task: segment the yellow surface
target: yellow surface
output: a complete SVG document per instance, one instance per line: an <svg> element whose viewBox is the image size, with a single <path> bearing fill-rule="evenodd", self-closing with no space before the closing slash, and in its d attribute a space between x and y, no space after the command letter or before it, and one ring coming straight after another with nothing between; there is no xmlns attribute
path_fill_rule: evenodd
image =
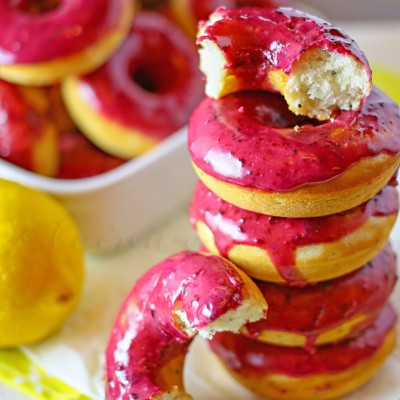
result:
<svg viewBox="0 0 400 400"><path fill-rule="evenodd" d="M20 349L14 349L10 350L0 350L0 381L6 384L19 392L29 396L30 399L40 400L44 399L65 400L91 400L90 398L76 390L57 378L50 375L39 365L26 356Z"/></svg>
<svg viewBox="0 0 400 400"><path fill-rule="evenodd" d="M372 65L373 77L373 84L379 88L400 105L400 71L396 71L392 69L379 65Z"/></svg>
<svg viewBox="0 0 400 400"><path fill-rule="evenodd" d="M38 341L57 330L79 301L83 280L83 252L78 231L72 219L57 201L47 195L8 181L0 180L0 289L1 297L0 320L0 347L9 347Z"/></svg>

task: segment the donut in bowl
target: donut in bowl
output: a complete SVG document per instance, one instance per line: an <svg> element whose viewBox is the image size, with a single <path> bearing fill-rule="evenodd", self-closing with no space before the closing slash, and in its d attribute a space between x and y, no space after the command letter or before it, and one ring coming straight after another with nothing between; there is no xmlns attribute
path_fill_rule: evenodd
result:
<svg viewBox="0 0 400 400"><path fill-rule="evenodd" d="M284 218L261 214L239 208L223 200L210 191L204 184L199 183L194 192L190 209L191 223L196 230L201 242L209 252L228 258L254 278L265 281L303 286L310 283L329 280L354 271L373 258L384 246L397 217L399 197L395 186L388 185L370 200L352 209L337 214L313 218Z"/></svg>
<svg viewBox="0 0 400 400"><path fill-rule="evenodd" d="M60 164L56 178L61 179L81 179L99 175L118 167L126 161L105 153L92 144L82 133L75 129L71 130L60 135L58 140L60 152Z"/></svg>
<svg viewBox="0 0 400 400"><path fill-rule="evenodd" d="M387 302L397 280L396 272L397 268L395 254L388 244L377 256L362 267L355 271L342 277L301 288L258 281L256 282L259 288L264 295L269 306L268 319L245 325L241 332L250 338L275 345L286 346L306 347L312 351L313 346L334 343L356 337L364 330L373 323L381 310Z"/></svg>
<svg viewBox="0 0 400 400"><path fill-rule="evenodd" d="M226 201L244 209L273 216L302 218L329 215L353 208L368 200L387 184L394 174L400 162L400 119L398 105L374 87L360 111L342 111L332 121L319 122L295 115L289 111L283 97L263 91L250 91L231 94L217 100L209 98L203 100L193 113L189 126L188 137L189 152L196 172L209 189Z"/></svg>
<svg viewBox="0 0 400 400"><path fill-rule="evenodd" d="M392 307L388 304L381 312L375 322L356 338L338 343L317 347L313 353L304 348L275 346L249 339L242 335L237 335L227 332L218 333L210 343L211 348L217 355L230 374L242 384L259 395L275 399L300 400L307 400L311 399L322 400L337 398L353 391L365 384L382 366L394 348L396 339L395 326L396 316Z"/></svg>
<svg viewBox="0 0 400 400"><path fill-rule="evenodd" d="M217 9L199 29L197 42L200 46L200 67L206 77L206 92L209 97L219 98L229 93L246 90L264 90L281 93L285 98L292 112L321 120L326 120L339 110L359 110L371 90L371 71L365 56L353 40L339 28L321 19L293 9L282 7L277 9L265 8L250 8L226 9L222 7Z"/></svg>
<svg viewBox="0 0 400 400"><path fill-rule="evenodd" d="M194 44L175 26L164 17L154 12L144 11L136 14L128 37L119 49L103 67L89 75L71 77L65 80L62 87L63 95L68 110L80 129L94 143L108 153L121 158L131 158L148 150L186 124L193 109L203 97L203 85L198 67L198 58Z"/></svg>
<svg viewBox="0 0 400 400"><path fill-rule="evenodd" d="M46 176L55 176L58 170L60 156L57 141L57 129L50 115L50 102L45 89L19 86L0 80L0 157L5 160L27 170Z"/></svg>
<svg viewBox="0 0 400 400"><path fill-rule="evenodd" d="M19 2L14 2L7 0L1 0L0 5L0 25L2 29L2 34L0 40L0 77L6 80L20 84L39 86L57 83L70 74L76 74L87 73L97 68L111 55L120 44L128 32L133 14L133 0L92 0L89 8L85 0L62 0L48 1L26 0Z"/></svg>

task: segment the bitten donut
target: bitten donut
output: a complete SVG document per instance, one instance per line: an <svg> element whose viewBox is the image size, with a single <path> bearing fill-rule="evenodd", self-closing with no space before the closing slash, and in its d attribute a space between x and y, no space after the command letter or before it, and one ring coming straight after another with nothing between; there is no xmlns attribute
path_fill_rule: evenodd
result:
<svg viewBox="0 0 400 400"><path fill-rule="evenodd" d="M374 257L384 246L397 217L399 197L395 186L388 186L367 202L348 211L323 217L309 218L288 218L274 217L245 210L226 202L214 194L203 184L199 183L195 190L190 209L191 221L202 243L211 253L220 255L229 259L251 276L260 280L304 286L309 283L328 280L348 273L360 267Z"/></svg>
<svg viewBox="0 0 400 400"><path fill-rule="evenodd" d="M218 100L207 98L195 109L190 122L188 136L188 147L196 172L209 189L228 202L245 209L269 215L287 217L313 217L334 214L357 206L371 198L392 178L400 162L400 119L398 105L377 89L374 88L360 111L342 111L334 120L321 123L302 117L297 117L287 109L287 105L281 96L261 91L252 91L230 94Z"/></svg>
<svg viewBox="0 0 400 400"><path fill-rule="evenodd" d="M396 336L394 326L397 317L389 304L383 310L374 323L357 338L332 345L321 346L310 352L303 348L274 346L249 339L243 336L226 332L217 334L210 343L212 349L219 357L228 371L242 384L258 394L274 399L301 400L321 400L337 398L358 388L368 381L379 369L390 354L395 345Z"/></svg>
<svg viewBox="0 0 400 400"><path fill-rule="evenodd" d="M182 370L184 356L191 341L196 333L209 338L218 331L225 330L237 331L245 321L264 318L267 306L264 298L252 281L232 264L220 257L185 251L171 257L149 270L137 283L125 300L113 328L106 352L106 400L183 399L193 399L184 392L182 385Z"/></svg>
<svg viewBox="0 0 400 400"><path fill-rule="evenodd" d="M49 115L50 103L45 91L38 88L19 86L0 80L0 157L20 167L39 174L50 176L56 176L59 164L59 153L57 139L56 128Z"/></svg>
<svg viewBox="0 0 400 400"><path fill-rule="evenodd" d="M325 282L301 288L258 281L257 284L264 295L269 306L268 319L248 324L242 329L242 333L253 339L272 344L283 346L296 346L307 347L311 352L314 345L321 345L358 336L365 328L371 325L387 301L393 289L397 279L396 272L396 256L388 245L382 252L364 266L351 274Z"/></svg>
<svg viewBox="0 0 400 400"><path fill-rule="evenodd" d="M208 96L218 98L232 92L247 90L264 90L277 92L283 94L292 112L321 120L329 119L336 110L359 110L371 89L371 71L365 56L353 40L340 29L321 19L290 8L251 8L229 9L219 8L212 14L207 22L199 28L198 41L200 47L200 67L207 79L206 92Z"/></svg>
<svg viewBox="0 0 400 400"><path fill-rule="evenodd" d="M282 0L201 0L203 1L195 0L171 0L171 9L174 17L180 26L182 26L185 31L193 37L197 36L196 35L199 21L206 21L210 15L217 7L222 6L229 8L246 7L246 6L257 7L271 7L275 8L286 5L288 1Z"/></svg>
<svg viewBox="0 0 400 400"><path fill-rule="evenodd" d="M141 12L136 14L129 36L120 48L104 66L90 75L68 78L63 85L63 96L70 113L82 132L86 134L92 142L105 151L118 157L131 158L146 151L187 123L192 111L202 98L204 89L198 65L198 56L194 45L180 30L164 17L153 12Z"/></svg>
<svg viewBox="0 0 400 400"><path fill-rule="evenodd" d="M46 85L59 82L67 75L86 73L95 69L105 61L120 44L128 32L133 13L133 0L91 0L90 5L84 0L60 0L45 2L31 0L14 2L7 0L0 0L0 24L1 28L0 45L0 77L15 83L30 85Z"/></svg>

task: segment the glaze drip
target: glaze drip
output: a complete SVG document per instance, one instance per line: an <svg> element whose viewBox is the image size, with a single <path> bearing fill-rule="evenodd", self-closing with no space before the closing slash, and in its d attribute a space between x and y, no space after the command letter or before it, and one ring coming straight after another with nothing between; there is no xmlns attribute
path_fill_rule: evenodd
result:
<svg viewBox="0 0 400 400"><path fill-rule="evenodd" d="M214 194L203 184L199 183L195 190L190 210L192 223L195 228L197 221L203 221L213 232L215 244L222 256L229 258L229 252L235 245L242 244L259 247L267 251L269 256L282 277L289 283L295 279L301 279L296 270L296 251L299 247L316 244L334 242L357 230L371 217L394 215L398 212L398 195L395 187L387 186L369 201L353 209L329 216L312 218L288 218L274 217L245 210L237 207L225 201Z"/></svg>

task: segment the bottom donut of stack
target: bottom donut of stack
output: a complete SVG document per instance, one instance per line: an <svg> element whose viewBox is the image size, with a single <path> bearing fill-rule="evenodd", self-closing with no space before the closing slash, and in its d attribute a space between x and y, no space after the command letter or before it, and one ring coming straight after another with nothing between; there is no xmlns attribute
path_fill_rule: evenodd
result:
<svg viewBox="0 0 400 400"><path fill-rule="evenodd" d="M259 395L275 399L288 399L292 400L313 399L320 400L337 398L359 388L371 378L381 367L395 346L395 331L396 315L388 300L396 282L396 257L388 244L375 258L358 270L342 277L302 288L288 286L265 282L257 282L269 305L268 319L245 325L240 334L223 333L217 335L210 343L211 348L221 361L227 371L242 384Z"/></svg>
<svg viewBox="0 0 400 400"><path fill-rule="evenodd" d="M369 380L380 368L394 348L396 315L388 300L396 282L396 257L387 240L398 212L398 196L395 186L387 186L371 200L355 208L339 214L322 217L301 219L272 217L241 209L219 198L202 184L199 184L194 194L191 207L191 221L207 251L229 258L235 262L255 279L269 306L267 319L243 326L240 334L221 333L215 336L209 345L230 374L242 384L259 395L275 399L334 399L357 389ZM255 248L263 257L254 257ZM273 248L279 249L276 255L272 252Z"/></svg>
<svg viewBox="0 0 400 400"><path fill-rule="evenodd" d="M380 368L392 351L395 345L395 331L394 327L396 319L395 313L390 305L386 305L372 325L355 338L337 343L320 346L311 351L301 347L288 347L271 345L230 333L218 333L210 343L211 348L218 356L229 373L242 384L256 393L274 399L307 400L311 399L316 400L334 399L350 392L358 388L368 381Z"/></svg>

